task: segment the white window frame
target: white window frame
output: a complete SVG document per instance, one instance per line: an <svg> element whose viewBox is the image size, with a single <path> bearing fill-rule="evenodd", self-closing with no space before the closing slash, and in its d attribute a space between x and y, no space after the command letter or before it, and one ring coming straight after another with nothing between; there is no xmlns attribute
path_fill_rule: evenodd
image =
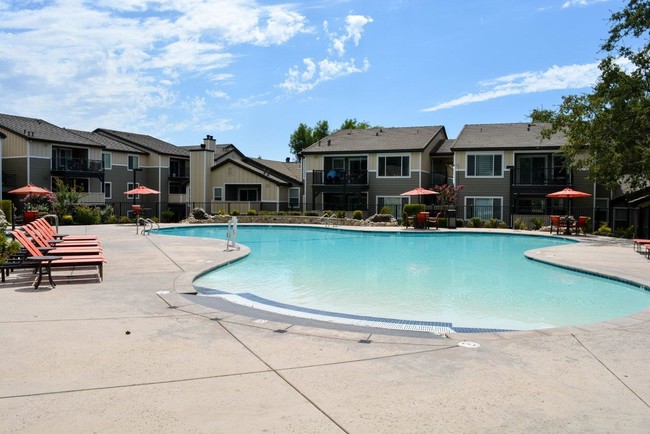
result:
<svg viewBox="0 0 650 434"><path fill-rule="evenodd" d="M503 221L503 197L497 196L468 196L464 198L464 219L467 220L471 219L473 217L479 217L484 220L488 220L496 218ZM478 206L474 203L472 205L468 205L468 199L474 202L478 199L485 200L489 199L492 200L492 205L483 205L486 207L491 206L493 211L495 207L494 200L499 200L500 204L498 207L501 215L497 217L491 213L491 217L487 218L483 215L468 215L468 211L470 207L474 207Z"/></svg>
<svg viewBox="0 0 650 434"><path fill-rule="evenodd" d="M289 208L299 208L300 206L300 188L298 187L290 187L289 189L288 200L289 198L288 203ZM295 196L296 197L292 197L292 192Z"/></svg>
<svg viewBox="0 0 650 434"><path fill-rule="evenodd" d="M104 199L112 199L112 182L105 182L104 181L103 186ZM107 189L108 191L108 196L107 193ZM107 188L108 186L108 190Z"/></svg>
<svg viewBox="0 0 650 434"><path fill-rule="evenodd" d="M213 200L216 201L223 201L223 188L221 187L213 187Z"/></svg>
<svg viewBox="0 0 650 434"><path fill-rule="evenodd" d="M476 153L467 153L465 159L465 176L468 178L504 178L504 157L503 153L485 152L478 152ZM473 172L476 173L476 157L484 157L487 156L492 156L492 175L481 175L471 174L470 167L470 157L474 157L474 163ZM499 175L494 174L496 166L494 161L495 157L500 157Z"/></svg>
<svg viewBox="0 0 650 434"><path fill-rule="evenodd" d="M134 169L138 169L140 168L139 161L139 156L137 155L128 155L127 158L127 170L129 171L133 171ZM130 164L134 160L135 164L135 165Z"/></svg>
<svg viewBox="0 0 650 434"><path fill-rule="evenodd" d="M411 175L411 154L384 154L377 156L377 178L409 178ZM401 158L400 171L402 175L381 175L382 170L381 168L381 164L382 159L391 158L395 158L397 157ZM408 159L408 166L406 174L403 173L404 158ZM385 171L385 161L384 163L384 173Z"/></svg>
<svg viewBox="0 0 650 434"><path fill-rule="evenodd" d="M111 170L112 168L112 154L109 152L102 152L102 165L105 171L106 170ZM108 164L106 164L106 160L108 160Z"/></svg>
<svg viewBox="0 0 650 434"><path fill-rule="evenodd" d="M135 187L133 183L134 182L127 182L127 186L126 190L128 191L134 188L139 187L140 183L136 182ZM128 194L127 197L127 199L132 199L134 198L134 195ZM135 194L135 198L139 200L140 196L138 193L136 196Z"/></svg>

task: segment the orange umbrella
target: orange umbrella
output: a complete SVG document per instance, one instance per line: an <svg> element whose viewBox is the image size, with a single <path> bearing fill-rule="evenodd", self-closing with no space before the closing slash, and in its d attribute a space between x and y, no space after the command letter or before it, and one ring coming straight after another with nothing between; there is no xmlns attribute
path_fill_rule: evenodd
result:
<svg viewBox="0 0 650 434"><path fill-rule="evenodd" d="M49 194L50 192L48 189L42 188L35 185L29 182L27 185L7 192L13 194L22 194L26 195L33 194Z"/></svg>
<svg viewBox="0 0 650 434"><path fill-rule="evenodd" d="M125 192L124 193L124 194L131 195L139 195L154 194L158 194L161 192L152 189L142 185L132 189Z"/></svg>
<svg viewBox="0 0 650 434"><path fill-rule="evenodd" d="M438 192L431 190L426 189L421 187L416 188L400 194L402 196L419 196L418 200L420 201L420 196L423 195L435 195L439 194Z"/></svg>
<svg viewBox="0 0 650 434"><path fill-rule="evenodd" d="M593 196L591 194L575 190L571 188L566 188L562 190L552 193L546 195L546 197L553 198L581 198Z"/></svg>

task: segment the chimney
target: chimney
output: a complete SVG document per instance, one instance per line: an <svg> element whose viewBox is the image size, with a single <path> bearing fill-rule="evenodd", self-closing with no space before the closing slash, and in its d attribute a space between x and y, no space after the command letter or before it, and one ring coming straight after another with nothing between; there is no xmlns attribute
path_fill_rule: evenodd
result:
<svg viewBox="0 0 650 434"><path fill-rule="evenodd" d="M206 138L203 139L203 144L200 146L203 148L207 148L214 151L216 150L216 141L212 135L206 135Z"/></svg>
<svg viewBox="0 0 650 434"><path fill-rule="evenodd" d="M290 157L287 157L286 159L286 163L290 163Z"/></svg>

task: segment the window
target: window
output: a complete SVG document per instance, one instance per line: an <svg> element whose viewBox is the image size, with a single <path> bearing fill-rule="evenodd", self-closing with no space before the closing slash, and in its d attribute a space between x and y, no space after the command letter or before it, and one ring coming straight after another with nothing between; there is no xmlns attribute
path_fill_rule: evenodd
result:
<svg viewBox="0 0 650 434"><path fill-rule="evenodd" d="M221 201L223 200L223 196L222 187L214 187L213 190L213 200L216 201Z"/></svg>
<svg viewBox="0 0 650 434"><path fill-rule="evenodd" d="M170 159L170 166L169 171L171 177L188 177L189 175L187 168L187 160L180 160Z"/></svg>
<svg viewBox="0 0 650 434"><path fill-rule="evenodd" d="M102 165L103 169L108 170L112 169L112 155L109 153L102 153Z"/></svg>
<svg viewBox="0 0 650 434"><path fill-rule="evenodd" d="M185 194L187 189L187 185L185 183L179 182L170 181L169 184L169 194Z"/></svg>
<svg viewBox="0 0 650 434"><path fill-rule="evenodd" d="M112 197L112 183L110 182L104 182L103 186L104 198L107 199L111 199Z"/></svg>
<svg viewBox="0 0 650 434"><path fill-rule="evenodd" d="M253 188L241 188L243 189L239 189L238 193L239 197L238 201L256 201L258 200L257 189Z"/></svg>
<svg viewBox="0 0 650 434"><path fill-rule="evenodd" d="M515 213L526 214L547 214L546 209L546 198L534 197L516 197L515 200Z"/></svg>
<svg viewBox="0 0 650 434"><path fill-rule="evenodd" d="M400 196L377 196L377 208L376 212L380 213L384 207L389 207L391 210L390 214L397 218L401 216L403 206L408 203L408 198Z"/></svg>
<svg viewBox="0 0 650 434"><path fill-rule="evenodd" d="M128 170L132 170L140 168L139 167L139 158L138 156L130 155L128 157Z"/></svg>
<svg viewBox="0 0 650 434"><path fill-rule="evenodd" d="M502 177L502 155L498 154L476 154L467 156L467 169L466 176L471 177Z"/></svg>
<svg viewBox="0 0 650 434"><path fill-rule="evenodd" d="M407 156L381 156L378 160L378 177L406 177L410 175L410 158Z"/></svg>
<svg viewBox="0 0 650 434"><path fill-rule="evenodd" d="M292 208L298 208L300 203L300 189L301 188L293 187L289 189L289 207Z"/></svg>
<svg viewBox="0 0 650 434"><path fill-rule="evenodd" d="M466 206L465 219L469 219L473 217L479 217L484 220L495 219L502 220L502 198L480 197L469 197L465 199Z"/></svg>
<svg viewBox="0 0 650 434"><path fill-rule="evenodd" d="M128 191L139 186L139 183L136 183L135 186L132 182L128 182L127 185L127 191ZM127 195L127 199L133 199L134 197L134 195ZM139 199L140 195L135 195L135 199Z"/></svg>

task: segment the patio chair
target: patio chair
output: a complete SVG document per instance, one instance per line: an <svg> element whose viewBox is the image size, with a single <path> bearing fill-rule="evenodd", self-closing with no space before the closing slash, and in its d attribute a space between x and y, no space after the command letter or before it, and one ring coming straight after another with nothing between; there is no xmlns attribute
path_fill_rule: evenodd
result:
<svg viewBox="0 0 650 434"><path fill-rule="evenodd" d="M550 218L550 233L552 233L555 226L556 232L556 234L560 234L560 230L565 230L566 228L566 224L562 222L561 216L557 215L551 215Z"/></svg>
<svg viewBox="0 0 650 434"><path fill-rule="evenodd" d="M86 240L98 240L98 237L95 235L70 235L57 233L55 230L45 218L40 218L32 222L44 235L50 239L77 240L77 241Z"/></svg>
<svg viewBox="0 0 650 434"><path fill-rule="evenodd" d="M650 245L650 239L633 239L634 246L634 250L637 252L642 252L643 247L646 247L647 250L647 245Z"/></svg>
<svg viewBox="0 0 650 434"><path fill-rule="evenodd" d="M100 281L103 280L103 266L105 259L101 253L95 253L80 255L59 256L47 254L43 254L21 231L15 230L10 233L25 249L29 256L24 259L27 261L34 261L38 276L34 286L37 288L41 281L44 272L47 274L51 285L55 286L51 276L51 268L58 267L67 268L81 266L81 267L90 266L97 266Z"/></svg>
<svg viewBox="0 0 650 434"><path fill-rule="evenodd" d="M429 212L418 212L416 215L415 224L415 228L422 229L427 229L429 226Z"/></svg>
<svg viewBox="0 0 650 434"><path fill-rule="evenodd" d="M436 216L432 218L433 217L429 217L428 220L429 227L430 226L435 226L435 229L439 229L438 223L439 225L439 220L441 217L442 212L438 212Z"/></svg>
<svg viewBox="0 0 650 434"><path fill-rule="evenodd" d="M102 248L96 245L86 246L52 246L46 243L44 246L39 245L33 238L31 239L24 233L16 229L12 234L16 240L20 242L31 254L31 251L27 248L26 243L37 250L46 255L74 255L97 254L102 254Z"/></svg>
<svg viewBox="0 0 650 434"><path fill-rule="evenodd" d="M579 216L577 222L576 220L575 229L575 234L578 235L582 232L582 234L586 236L586 224L588 220L588 216Z"/></svg>
<svg viewBox="0 0 650 434"><path fill-rule="evenodd" d="M50 239L37 228L37 226L30 223L21 227L31 238L34 243L40 248L52 248L73 247L77 248L79 247L88 248L92 247L96 248L100 248L100 244L99 240L67 240L57 239L59 240Z"/></svg>

